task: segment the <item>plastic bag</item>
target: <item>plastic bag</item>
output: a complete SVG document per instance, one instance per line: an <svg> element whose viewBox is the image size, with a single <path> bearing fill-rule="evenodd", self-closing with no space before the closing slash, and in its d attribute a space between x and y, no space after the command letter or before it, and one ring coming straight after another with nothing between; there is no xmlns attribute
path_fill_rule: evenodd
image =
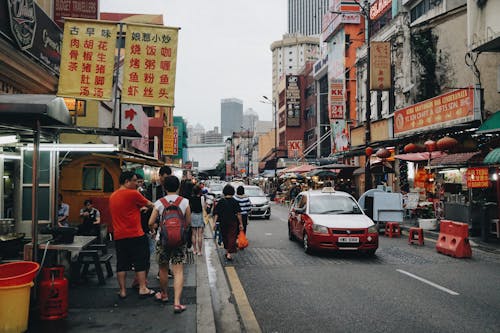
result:
<svg viewBox="0 0 500 333"><path fill-rule="evenodd" d="M243 230L241 230L238 235L237 240L238 247L239 249L243 249L247 247L248 245L248 239L247 239L245 234Z"/></svg>

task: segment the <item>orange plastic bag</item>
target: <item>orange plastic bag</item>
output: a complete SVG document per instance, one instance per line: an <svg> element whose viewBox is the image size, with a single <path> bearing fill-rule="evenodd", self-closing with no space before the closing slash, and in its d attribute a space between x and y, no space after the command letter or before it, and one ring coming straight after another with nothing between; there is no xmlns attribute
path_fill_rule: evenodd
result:
<svg viewBox="0 0 500 333"><path fill-rule="evenodd" d="M238 235L237 240L238 247L239 249L243 249L247 247L248 245L248 239L247 239L245 234L243 230L241 230Z"/></svg>

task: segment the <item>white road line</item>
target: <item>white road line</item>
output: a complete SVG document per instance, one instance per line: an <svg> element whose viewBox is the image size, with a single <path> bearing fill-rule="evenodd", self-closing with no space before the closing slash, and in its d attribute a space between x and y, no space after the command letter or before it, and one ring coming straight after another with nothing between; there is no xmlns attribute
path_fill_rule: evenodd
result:
<svg viewBox="0 0 500 333"><path fill-rule="evenodd" d="M438 289L455 296L460 294L452 290L446 288L430 281L413 274L405 271L403 270L397 269L396 271L411 277L425 283L430 285Z"/></svg>

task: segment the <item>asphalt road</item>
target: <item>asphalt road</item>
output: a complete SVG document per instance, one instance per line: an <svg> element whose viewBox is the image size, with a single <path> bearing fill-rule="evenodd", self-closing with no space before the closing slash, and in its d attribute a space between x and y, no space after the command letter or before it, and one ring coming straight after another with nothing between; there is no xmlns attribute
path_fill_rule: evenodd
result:
<svg viewBox="0 0 500 333"><path fill-rule="evenodd" d="M239 253L233 261L225 264L234 266L259 324L263 332L472 332L500 332L500 256L474 249L472 259L457 259L436 253L435 244L427 241L424 247L408 245L406 238L389 238L381 236L379 248L375 257L371 258L351 253L310 255L304 253L299 243L288 241L286 220L288 212L284 207L273 205L271 220L250 220L248 228L249 247Z"/></svg>

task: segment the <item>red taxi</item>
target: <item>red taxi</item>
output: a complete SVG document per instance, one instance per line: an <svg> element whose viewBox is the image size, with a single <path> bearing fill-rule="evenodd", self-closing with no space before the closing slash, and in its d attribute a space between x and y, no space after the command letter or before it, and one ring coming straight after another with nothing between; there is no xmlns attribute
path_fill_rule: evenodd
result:
<svg viewBox="0 0 500 333"><path fill-rule="evenodd" d="M309 254L314 250L357 251L370 255L374 255L378 247L378 232L375 224L362 210L355 199L348 193L337 191L330 187L326 187L321 190L313 190L302 192L295 199L290 209L288 220L289 240L299 239L303 244L304 251Z"/></svg>

